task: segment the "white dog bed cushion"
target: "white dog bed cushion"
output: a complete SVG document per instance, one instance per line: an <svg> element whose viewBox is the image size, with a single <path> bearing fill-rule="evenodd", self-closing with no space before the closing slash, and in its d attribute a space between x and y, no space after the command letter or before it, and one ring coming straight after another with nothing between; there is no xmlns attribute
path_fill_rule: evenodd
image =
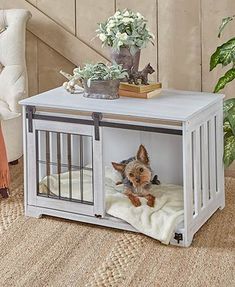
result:
<svg viewBox="0 0 235 287"><path fill-rule="evenodd" d="M145 198L140 198L141 202L141 206L137 207L133 206L128 197L123 194L123 185L116 186L116 182L120 180L120 175L107 166L105 170L106 208L106 212L110 215L121 219L127 222L140 232L158 240L165 244L169 244L170 240L175 229L178 224L183 221L183 195L182 186L179 186L170 184L152 185L151 193L156 196L155 204L154 208L149 207ZM88 201L92 201L91 183L92 179L90 171L84 170L83 175L84 199ZM80 198L80 186L79 182L80 176L79 171L72 171L72 182L73 198L78 199ZM69 174L67 172L60 175L61 185L61 193L65 197L69 197ZM58 195L58 174L50 175L50 192L55 195ZM40 192L46 192L47 178L46 176L40 183Z"/></svg>

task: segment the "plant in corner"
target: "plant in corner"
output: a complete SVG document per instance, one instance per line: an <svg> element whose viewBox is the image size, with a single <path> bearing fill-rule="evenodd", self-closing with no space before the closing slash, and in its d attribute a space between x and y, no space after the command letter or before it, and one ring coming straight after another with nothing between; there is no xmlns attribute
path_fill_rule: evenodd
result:
<svg viewBox="0 0 235 287"><path fill-rule="evenodd" d="M136 13L128 9L124 9L123 11L118 11L112 16L107 19L104 23L100 23L99 27L96 31L99 38L102 42L102 46L106 46L111 47L111 60L119 64L122 64L125 69L129 72L132 67L134 71L138 70L140 55L140 50L145 47L150 41L153 45L154 36L147 27L147 20L138 12Z"/></svg>
<svg viewBox="0 0 235 287"><path fill-rule="evenodd" d="M218 81L213 92L217 93L222 89L229 83L235 79L235 37L234 37L217 48L213 55L211 56L210 65L210 71L212 71L216 66L220 64L224 67L228 65L233 65ZM224 101L224 163L227 168L235 159L235 98L232 98ZM224 29L228 23L235 19L235 14L234 16L223 19L222 24L221 24L218 37L220 37Z"/></svg>
<svg viewBox="0 0 235 287"><path fill-rule="evenodd" d="M73 93L75 90L75 86L81 82L85 92L84 95L86 97L100 99L115 99L119 97L118 93L119 89L120 80L124 78L129 74L123 69L121 65L115 64L110 65L102 63L98 63L96 64L86 64L82 69L81 67L75 68L72 75L67 74L61 71L61 74L65 76L69 81L64 83L63 85L68 91Z"/></svg>

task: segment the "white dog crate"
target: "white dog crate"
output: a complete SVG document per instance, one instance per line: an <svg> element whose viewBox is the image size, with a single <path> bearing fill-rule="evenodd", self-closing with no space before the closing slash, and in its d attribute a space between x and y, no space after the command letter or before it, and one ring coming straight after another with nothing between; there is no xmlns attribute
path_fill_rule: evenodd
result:
<svg viewBox="0 0 235 287"><path fill-rule="evenodd" d="M223 96L216 94L163 90L161 96L146 100L142 99L122 98L113 101L89 99L85 98L80 95L70 95L62 88L58 88L20 102L24 107L25 186L25 215L39 217L43 214L61 217L121 229L136 231L132 226L121 220L107 215L105 208L104 167L114 161L122 160L136 153L136 149L142 142L147 148L150 156L152 168L158 175L161 181L183 185L184 221L176 228L170 243L182 246L189 246L195 233L217 209L224 207L223 139ZM88 176L93 179L87 181ZM64 185L64 177L67 181Z"/></svg>

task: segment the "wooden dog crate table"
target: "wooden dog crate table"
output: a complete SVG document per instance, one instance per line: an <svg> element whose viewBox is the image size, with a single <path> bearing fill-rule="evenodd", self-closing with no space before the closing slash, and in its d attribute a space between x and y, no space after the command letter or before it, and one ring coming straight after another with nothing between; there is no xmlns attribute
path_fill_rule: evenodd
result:
<svg viewBox="0 0 235 287"><path fill-rule="evenodd" d="M127 230L136 231L132 226L125 222L107 215L105 211L104 166L133 154L140 143L149 145L149 153L154 172L158 174L161 181L176 184L181 184L183 188L184 212L184 222L177 227L170 243L182 246L189 246L196 232L218 208L223 208L225 203L224 186L223 155L223 95L216 94L170 90L163 90L161 96L147 100L143 99L121 98L117 100L98 100L85 98L81 95L71 95L61 87L24 100L19 103L23 105L24 137L25 193L25 215L39 217L43 214ZM48 190L43 194L40 189L40 182L44 176L48 176L55 172L58 176L58 195L49 194L50 181L47 185ZM72 195L72 176L79 171L79 197ZM67 172L69 180L69 189L66 195L60 182L60 176L63 172ZM83 179L88 171L93 179L90 185ZM86 197L83 193L84 184L90 191L90 196Z"/></svg>

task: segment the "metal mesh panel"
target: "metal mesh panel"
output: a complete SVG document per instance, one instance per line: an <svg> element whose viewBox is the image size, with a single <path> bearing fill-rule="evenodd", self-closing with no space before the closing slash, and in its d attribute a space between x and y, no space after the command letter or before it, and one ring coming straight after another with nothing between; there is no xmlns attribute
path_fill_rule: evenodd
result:
<svg viewBox="0 0 235 287"><path fill-rule="evenodd" d="M61 200L72 201L87 204L94 204L93 179L93 158L92 137L88 136L49 131L37 130L36 133L36 151L37 185L37 195Z"/></svg>

